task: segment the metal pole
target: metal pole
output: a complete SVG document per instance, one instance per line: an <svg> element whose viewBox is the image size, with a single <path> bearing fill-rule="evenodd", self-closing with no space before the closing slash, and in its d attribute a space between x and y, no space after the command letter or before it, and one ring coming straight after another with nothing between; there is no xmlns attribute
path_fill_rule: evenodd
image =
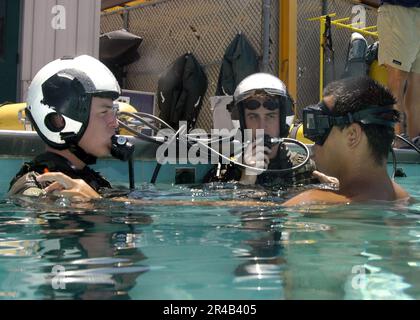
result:
<svg viewBox="0 0 420 320"><path fill-rule="evenodd" d="M135 189L135 185L134 168L134 164L133 155L131 155L128 161L129 179L129 186L130 190L134 190Z"/></svg>
<svg viewBox="0 0 420 320"><path fill-rule="evenodd" d="M325 25L326 19L325 17L320 19L320 47L320 72L319 95L319 99L322 100L323 96L324 76L324 41Z"/></svg>
<svg viewBox="0 0 420 320"><path fill-rule="evenodd" d="M125 8L124 7L123 16L123 28L127 30L128 32L129 24L129 11Z"/></svg>
<svg viewBox="0 0 420 320"><path fill-rule="evenodd" d="M322 16L327 14L328 12L328 0L322 0L322 12L321 14Z"/></svg>
<svg viewBox="0 0 420 320"><path fill-rule="evenodd" d="M264 72L268 72L269 70L269 60L270 38L270 16L271 0L264 0L263 3L263 46L262 44L263 50L262 71Z"/></svg>
<svg viewBox="0 0 420 320"><path fill-rule="evenodd" d="M320 88L319 99L322 100L323 96L324 76L325 76L324 63L324 38L326 18L320 20ZM324 16L328 14L328 0L322 0L322 11L321 15Z"/></svg>
<svg viewBox="0 0 420 320"><path fill-rule="evenodd" d="M126 9L124 9L123 16L123 28L127 31L129 31L129 11ZM125 65L123 68L122 86L123 90L124 89L128 86L126 86L127 82L127 68Z"/></svg>

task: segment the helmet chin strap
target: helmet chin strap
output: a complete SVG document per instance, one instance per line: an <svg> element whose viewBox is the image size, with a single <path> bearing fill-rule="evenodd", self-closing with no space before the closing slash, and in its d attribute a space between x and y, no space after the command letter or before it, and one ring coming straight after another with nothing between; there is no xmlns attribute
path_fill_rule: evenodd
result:
<svg viewBox="0 0 420 320"><path fill-rule="evenodd" d="M84 151L81 147L77 145L72 143L69 148L70 151L78 158L86 164L88 165L92 165L96 163L97 159L98 158Z"/></svg>
<svg viewBox="0 0 420 320"><path fill-rule="evenodd" d="M90 154L86 152L78 145L78 141L77 136L75 133L60 133L61 138L66 142L68 146L68 150L73 153L76 157L86 164L89 165L95 164L97 160L97 157Z"/></svg>
<svg viewBox="0 0 420 320"><path fill-rule="evenodd" d="M127 161L134 152L134 147L126 138L122 136L118 136L114 135L111 139L111 143L112 145L111 150L111 154L113 157L122 161ZM74 143L71 143L69 149L74 155L86 164L89 165L95 164L98 158L84 151L81 147Z"/></svg>
<svg viewBox="0 0 420 320"><path fill-rule="evenodd" d="M122 161L126 161L130 158L134 151L134 145L128 141L124 136L119 136L115 135L111 137L111 154L113 157ZM95 164L97 160L97 157L92 155L88 153L84 150L75 142L74 135L67 135L65 138L69 146L68 150L74 154L75 156L86 164L89 165Z"/></svg>

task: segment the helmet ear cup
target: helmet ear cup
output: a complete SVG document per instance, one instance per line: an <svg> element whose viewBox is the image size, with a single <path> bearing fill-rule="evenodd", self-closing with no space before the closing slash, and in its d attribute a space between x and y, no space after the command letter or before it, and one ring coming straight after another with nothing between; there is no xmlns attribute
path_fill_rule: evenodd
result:
<svg viewBox="0 0 420 320"><path fill-rule="evenodd" d="M286 120L288 116L293 116L294 114L294 102L291 96L287 93L287 95L283 97L282 98L282 102L284 107L281 108L280 113L281 113L280 118L280 122L281 134L280 132L281 137L287 137L289 133L290 127Z"/></svg>
<svg viewBox="0 0 420 320"><path fill-rule="evenodd" d="M287 111L289 107L288 104L289 104L289 100L287 97L283 96L281 96L280 98L279 96L280 102L280 111L279 109L280 115L280 137L285 137L288 135L289 131L289 126L288 126L286 121Z"/></svg>
<svg viewBox="0 0 420 320"><path fill-rule="evenodd" d="M54 112L53 113L49 113L45 118L44 123L47 128L53 132L60 132L64 129L66 124L65 119L61 114Z"/></svg>
<svg viewBox="0 0 420 320"><path fill-rule="evenodd" d="M232 100L227 106L227 110L229 111L232 120L239 120L240 118L240 111L238 110L239 108L235 102L235 100Z"/></svg>

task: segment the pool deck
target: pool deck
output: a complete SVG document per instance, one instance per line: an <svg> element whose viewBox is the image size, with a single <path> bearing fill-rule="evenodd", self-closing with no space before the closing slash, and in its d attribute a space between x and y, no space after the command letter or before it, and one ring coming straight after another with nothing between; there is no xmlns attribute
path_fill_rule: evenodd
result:
<svg viewBox="0 0 420 320"><path fill-rule="evenodd" d="M26 158L30 159L45 151L45 145L41 138L34 131L22 131L0 130L0 157ZM135 145L134 160L151 161L156 161L156 152L159 146L159 145L132 137L131 135L126 137ZM413 150L409 149L394 149L398 163L409 163L416 164L420 163L420 154ZM287 144L290 149L298 151L302 149L294 144ZM392 158L390 154L389 162L392 162Z"/></svg>

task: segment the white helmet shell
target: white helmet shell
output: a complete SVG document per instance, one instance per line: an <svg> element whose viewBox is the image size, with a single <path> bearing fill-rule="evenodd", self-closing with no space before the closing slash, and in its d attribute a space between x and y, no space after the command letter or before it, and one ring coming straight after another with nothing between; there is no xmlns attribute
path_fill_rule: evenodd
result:
<svg viewBox="0 0 420 320"><path fill-rule="evenodd" d="M234 93L233 106L231 114L233 120L239 119L241 128L245 129L244 109L240 106L242 101L258 93L263 92L268 95L277 97L280 101L280 133L281 137L287 136L289 129L294 117L293 102L287 91L286 85L278 78L268 73L256 73L251 75L250 75L242 80L237 87Z"/></svg>
<svg viewBox="0 0 420 320"><path fill-rule="evenodd" d="M83 55L75 58L63 58L50 62L39 71L34 78L28 90L27 107L27 111L32 122L36 130L46 143L52 147L59 149L69 148L69 144L64 137L69 136L73 136L73 141L78 142L83 134L88 124L91 100L92 96L104 94L115 99L119 96L121 91L118 83L115 77L109 69L97 59L87 55ZM62 79L70 81L76 80L79 84L83 93L87 98L82 111L75 111L71 109L82 107L78 105L71 105L70 100L67 100L65 88L61 88L65 92L60 98L65 105L62 109L59 105L54 105L48 102L45 96L44 86L53 76L58 76ZM48 124L46 120L50 114L59 114L64 120L64 126L57 129L52 129ZM60 82L53 84L60 86ZM80 101L77 99L71 102Z"/></svg>
<svg viewBox="0 0 420 320"><path fill-rule="evenodd" d="M269 95L288 96L286 87L284 83L278 78L270 74L266 73L255 73L243 79L239 84L236 89L234 93L234 98L235 104L245 99L250 96L254 95L256 91L263 91Z"/></svg>

